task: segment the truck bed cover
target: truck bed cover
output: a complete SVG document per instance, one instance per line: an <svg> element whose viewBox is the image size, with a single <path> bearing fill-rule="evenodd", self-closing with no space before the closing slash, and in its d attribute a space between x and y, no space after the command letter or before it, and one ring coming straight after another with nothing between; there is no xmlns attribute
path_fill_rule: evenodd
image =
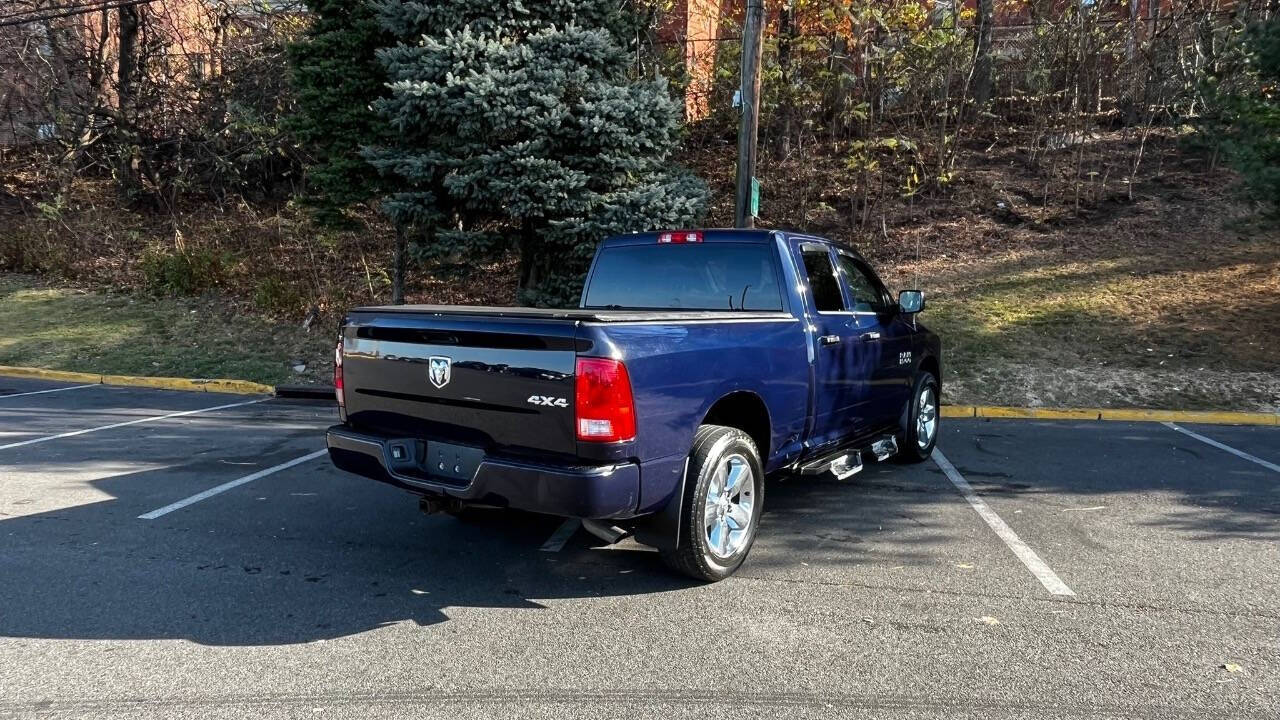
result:
<svg viewBox="0 0 1280 720"><path fill-rule="evenodd" d="M486 306L421 305L366 306L354 309L352 313L398 314L446 316L480 316L609 323L632 322L728 321L747 320L794 320L793 315L783 311L750 311L728 310L721 311L641 310L568 309Z"/></svg>

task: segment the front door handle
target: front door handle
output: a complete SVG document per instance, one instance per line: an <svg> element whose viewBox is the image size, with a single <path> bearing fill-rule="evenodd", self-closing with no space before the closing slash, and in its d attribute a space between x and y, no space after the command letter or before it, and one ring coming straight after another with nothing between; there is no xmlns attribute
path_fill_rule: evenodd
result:
<svg viewBox="0 0 1280 720"><path fill-rule="evenodd" d="M881 338L881 334L876 331L864 333L859 338L864 341L868 341L877 340Z"/></svg>
<svg viewBox="0 0 1280 720"><path fill-rule="evenodd" d="M826 346L839 344L841 341L840 335L825 335L818 338L821 345Z"/></svg>

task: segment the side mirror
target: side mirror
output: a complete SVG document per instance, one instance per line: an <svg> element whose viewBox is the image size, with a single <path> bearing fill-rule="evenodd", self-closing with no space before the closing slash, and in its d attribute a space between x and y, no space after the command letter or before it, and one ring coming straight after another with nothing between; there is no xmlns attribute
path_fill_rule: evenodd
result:
<svg viewBox="0 0 1280 720"><path fill-rule="evenodd" d="M925 301L923 292L918 290L905 290L899 293L898 303L900 310L905 314L913 314L921 312L925 307Z"/></svg>

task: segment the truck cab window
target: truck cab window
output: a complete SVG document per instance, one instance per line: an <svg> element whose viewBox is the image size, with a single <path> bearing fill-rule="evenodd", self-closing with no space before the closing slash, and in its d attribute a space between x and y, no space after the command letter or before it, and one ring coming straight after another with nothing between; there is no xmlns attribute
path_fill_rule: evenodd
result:
<svg viewBox="0 0 1280 720"><path fill-rule="evenodd" d="M586 289L582 307L600 309L652 309L778 311L783 309L782 294L776 267L776 253L770 245L762 243L711 242L683 244L622 245L602 249Z"/></svg>
<svg viewBox="0 0 1280 720"><path fill-rule="evenodd" d="M806 249L801 253L814 299L816 310L820 312L836 312L845 310L842 294L828 253L825 249L811 250Z"/></svg>
<svg viewBox="0 0 1280 720"><path fill-rule="evenodd" d="M849 256L841 254L839 258L839 264L853 299L853 306L851 310L858 312L882 312L885 306L884 297L879 285L861 265L858 261Z"/></svg>

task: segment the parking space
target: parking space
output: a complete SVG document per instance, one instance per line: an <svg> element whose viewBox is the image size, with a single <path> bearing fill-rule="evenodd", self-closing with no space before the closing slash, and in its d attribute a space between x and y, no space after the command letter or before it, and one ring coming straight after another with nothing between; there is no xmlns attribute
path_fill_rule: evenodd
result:
<svg viewBox="0 0 1280 720"><path fill-rule="evenodd" d="M178 413L197 414L204 409L241 402L258 402L261 398L241 398L231 395L201 393L167 392L113 387L99 384L91 385L57 383L0 377L0 447L7 451L42 444L57 436L72 433L100 432L100 428L153 422L165 416L187 417Z"/></svg>
<svg viewBox="0 0 1280 720"><path fill-rule="evenodd" d="M1025 537L1083 596L1109 602L1176 606L1189 610L1244 611L1274 603L1280 583L1280 475L1154 423L1076 423L988 421L972 429L952 423L943 442L948 454L999 514L1016 521ZM1208 431L1228 438L1243 428L1215 428Z"/></svg>
<svg viewBox="0 0 1280 720"><path fill-rule="evenodd" d="M788 478L770 484L757 546L737 577L699 586L668 574L654 553L627 541L611 547L580 530L543 549L562 527L560 519L499 510L466 517L423 516L404 492L336 471L319 451L336 414L331 406L222 395L88 387L0 378L0 454L0 717L564 716L589 714L696 717L729 711L744 717L1276 717L1280 696L1280 473L1158 423L1086 423L979 420L949 421L939 445L959 483L939 465L872 464L851 480ZM1185 426L1197 434L1274 464L1280 429ZM1027 552L1074 594L1054 593Z"/></svg>

